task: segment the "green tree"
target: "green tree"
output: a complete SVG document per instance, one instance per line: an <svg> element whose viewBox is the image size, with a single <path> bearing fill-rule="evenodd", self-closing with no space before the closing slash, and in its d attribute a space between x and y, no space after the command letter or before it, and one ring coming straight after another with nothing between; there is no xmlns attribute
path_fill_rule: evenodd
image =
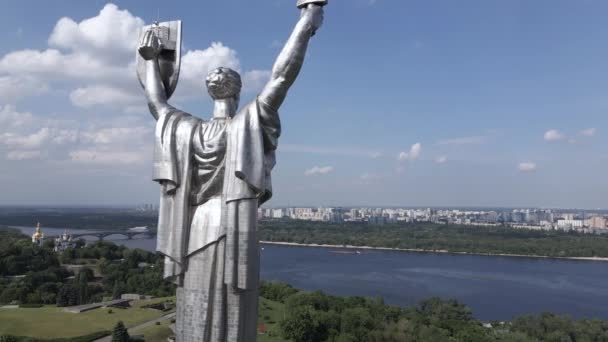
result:
<svg viewBox="0 0 608 342"><path fill-rule="evenodd" d="M284 320L280 322L281 331L284 338L293 340L295 342L315 342L327 340L327 330L320 324L317 311L310 306L298 306L291 309Z"/></svg>
<svg viewBox="0 0 608 342"><path fill-rule="evenodd" d="M128 342L130 341L130 337L128 333L127 329L122 321L119 321L115 326L112 333L112 337L111 341L114 342Z"/></svg>
<svg viewBox="0 0 608 342"><path fill-rule="evenodd" d="M342 334L346 334L351 336L353 341L361 342L365 342L369 340L368 335L369 332L374 329L375 325L374 320L367 309L363 307L357 307L355 308L348 308L342 312L341 321L341 330Z"/></svg>
<svg viewBox="0 0 608 342"><path fill-rule="evenodd" d="M90 269L84 268L78 273L78 292L79 302L80 304L84 304L88 302L89 297L88 296L88 290L89 272L86 270L91 271Z"/></svg>
<svg viewBox="0 0 608 342"><path fill-rule="evenodd" d="M124 290L122 285L119 281L115 281L112 293L112 298L115 299L120 299L122 294Z"/></svg>

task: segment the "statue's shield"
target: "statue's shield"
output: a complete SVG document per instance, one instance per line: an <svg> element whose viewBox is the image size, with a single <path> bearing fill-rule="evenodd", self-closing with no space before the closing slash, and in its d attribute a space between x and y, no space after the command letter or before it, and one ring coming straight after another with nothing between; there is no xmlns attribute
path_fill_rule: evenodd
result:
<svg viewBox="0 0 608 342"><path fill-rule="evenodd" d="M156 36L160 38L163 48L162 52L159 56L159 65L161 77L166 91L167 98L170 98L176 88L179 75L181 58L181 20L175 20L177 21L162 22L147 26L143 28L140 34L140 41L143 34L149 30L155 30ZM137 75L142 86L145 87L146 71L145 61L138 52L136 58Z"/></svg>

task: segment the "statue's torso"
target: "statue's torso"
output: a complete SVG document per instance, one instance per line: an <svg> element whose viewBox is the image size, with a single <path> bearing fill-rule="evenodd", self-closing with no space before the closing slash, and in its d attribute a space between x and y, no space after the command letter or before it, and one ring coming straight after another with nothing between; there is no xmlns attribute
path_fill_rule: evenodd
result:
<svg viewBox="0 0 608 342"><path fill-rule="evenodd" d="M227 120L218 119L214 119L209 121L203 122L196 128L193 139L193 151L194 165L193 178L191 194L192 205L200 205L211 198L221 196L223 185L225 166L225 161L227 142Z"/></svg>

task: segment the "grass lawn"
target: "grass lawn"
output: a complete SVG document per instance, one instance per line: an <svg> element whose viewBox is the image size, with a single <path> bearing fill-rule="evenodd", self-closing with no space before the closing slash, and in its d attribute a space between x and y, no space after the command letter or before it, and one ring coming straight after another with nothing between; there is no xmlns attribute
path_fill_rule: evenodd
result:
<svg viewBox="0 0 608 342"><path fill-rule="evenodd" d="M73 337L80 336L103 330L112 330L117 321L123 321L128 328L163 316L169 313L140 308L145 305L176 299L173 297L148 300L138 301L132 308L124 309L112 308L112 314L108 314L108 308L102 308L78 314L64 312L62 308L51 306L39 308L0 309L0 335L6 334L42 338ZM258 334L257 342L287 342L280 335L278 323L283 318L284 304L260 297L258 323L266 326L266 334ZM172 333L170 329L170 320L166 320L159 325L155 325L136 331L133 335L143 334L146 342L165 342Z"/></svg>
<svg viewBox="0 0 608 342"><path fill-rule="evenodd" d="M174 335L170 328L171 323L169 322L172 320L167 320L158 325L154 325L137 331L131 334L134 335L138 335L143 334L146 342L166 342L168 337Z"/></svg>
<svg viewBox="0 0 608 342"><path fill-rule="evenodd" d="M102 308L78 314L64 312L62 308L47 306L39 308L0 309L0 335L5 334L43 338L70 337L80 336L103 330L112 330L117 321L123 321L127 327L134 326L167 314L156 310L144 309L140 306L163 301L169 298L158 298L153 300L139 301L135 307L127 309L111 308L113 313L109 314L109 308Z"/></svg>
<svg viewBox="0 0 608 342"><path fill-rule="evenodd" d="M258 334L257 341L260 342L281 342L288 341L281 337L279 329L278 322L283 318L284 312L284 304L266 299L260 297L258 320L258 325L264 324L266 328L266 334Z"/></svg>

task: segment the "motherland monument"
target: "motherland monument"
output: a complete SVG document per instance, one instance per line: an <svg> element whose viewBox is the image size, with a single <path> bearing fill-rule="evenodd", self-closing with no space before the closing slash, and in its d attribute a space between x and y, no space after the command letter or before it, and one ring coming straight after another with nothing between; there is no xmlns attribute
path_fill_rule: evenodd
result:
<svg viewBox="0 0 608 342"><path fill-rule="evenodd" d="M274 65L270 79L256 99L239 109L241 78L237 71L221 67L210 72L205 79L208 93L214 101L213 119L203 120L173 107L168 102L176 87L179 74L181 51L181 21L158 23L145 27L140 37L137 55L137 74L146 94L151 115L157 120L155 136L153 178L161 185L157 250L165 255L164 276L172 279L177 283L176 342L209 341L250 342L256 340L260 260L257 227L257 207L272 197L271 171L275 163L275 153L281 129L278 111L302 66L309 41L323 22L323 7L328 0L298 0L297 5L302 14Z"/></svg>

